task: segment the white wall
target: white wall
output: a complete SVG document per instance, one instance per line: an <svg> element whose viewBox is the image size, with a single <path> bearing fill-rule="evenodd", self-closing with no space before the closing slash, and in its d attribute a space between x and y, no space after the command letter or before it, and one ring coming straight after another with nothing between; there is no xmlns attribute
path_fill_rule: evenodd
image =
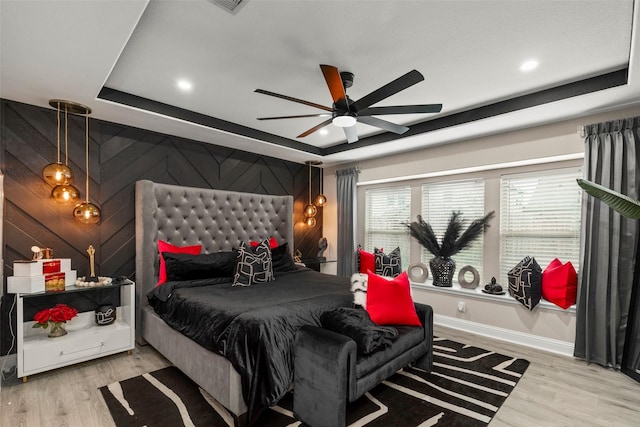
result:
<svg viewBox="0 0 640 427"><path fill-rule="evenodd" d="M578 126L627 117L640 116L640 108L636 107L533 128L524 129L457 143L428 148L421 150L327 168L324 175L324 190L329 202L323 212L324 235L330 243L326 257L337 259L337 215L335 170L357 165L361 171L358 178L359 183L384 179L390 179L442 171L579 153L584 153L584 142L577 132ZM522 336L522 343L550 349L561 353L569 353L575 339L575 312L566 312L559 309L539 307L530 312L515 302L497 302L477 297L444 293L416 287L414 294L415 300L432 305L440 323L510 340L516 335ZM465 313L457 312L458 301L464 301L467 308ZM358 239L363 242L363 224L360 220ZM364 216L358 213L357 218L361 220Z"/></svg>

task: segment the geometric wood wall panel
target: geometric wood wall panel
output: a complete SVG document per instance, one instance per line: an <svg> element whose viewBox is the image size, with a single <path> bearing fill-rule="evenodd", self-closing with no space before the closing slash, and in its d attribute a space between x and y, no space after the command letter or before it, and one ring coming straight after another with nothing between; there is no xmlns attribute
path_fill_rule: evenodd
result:
<svg viewBox="0 0 640 427"><path fill-rule="evenodd" d="M295 246L306 256L316 256L318 239L322 236L321 215L316 227L310 229L302 224L302 209L308 200L308 166L242 151L91 119L89 123L89 145L90 199L102 209L102 220L99 225L85 226L79 224L71 217L72 206L58 204L50 197L51 187L41 179L42 168L57 158L56 111L1 99L2 119L1 151L5 201L4 218L4 278L12 274L13 260L29 257L31 245L54 248L54 256L69 258L80 276L88 271L87 247L91 244L96 248L96 273L103 275L135 277L135 217L134 204L135 182L142 179L171 184L267 194L294 196ZM85 198L84 118L70 115L68 128L69 166L75 174L75 184L81 191L81 198ZM319 170L314 168L312 194L317 196L319 189ZM64 141L62 141L62 158L64 164ZM2 289L6 294L6 279ZM3 332L7 325L3 318Z"/></svg>

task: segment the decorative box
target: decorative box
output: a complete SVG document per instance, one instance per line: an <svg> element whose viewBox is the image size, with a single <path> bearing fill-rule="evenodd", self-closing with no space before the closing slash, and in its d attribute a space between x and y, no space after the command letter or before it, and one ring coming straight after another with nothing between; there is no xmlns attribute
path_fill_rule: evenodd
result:
<svg viewBox="0 0 640 427"><path fill-rule="evenodd" d="M44 274L61 272L71 270L71 259L42 259L40 260L17 261L13 263L14 272L14 276L39 276Z"/></svg>
<svg viewBox="0 0 640 427"><path fill-rule="evenodd" d="M23 294L30 293L35 293L47 291L62 291L69 286L74 285L77 277L77 273L74 269L69 271L54 273L49 273L45 275L31 276L13 276L7 277L7 289L8 293L19 293Z"/></svg>

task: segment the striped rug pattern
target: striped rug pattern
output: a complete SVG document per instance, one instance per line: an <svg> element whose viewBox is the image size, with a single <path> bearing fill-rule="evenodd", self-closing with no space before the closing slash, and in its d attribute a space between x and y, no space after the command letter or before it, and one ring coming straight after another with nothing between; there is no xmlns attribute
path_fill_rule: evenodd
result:
<svg viewBox="0 0 640 427"><path fill-rule="evenodd" d="M442 338L434 338L434 370L429 374L418 369L408 368L401 370L348 407L347 424L352 427L366 426L370 427L405 426L425 427L430 426L486 426L515 387L529 365L528 361L496 353ZM175 367L170 367L99 388L115 422L118 427L189 426L234 427L233 417L220 405ZM276 405L263 414L257 424L261 427L293 427L301 425L294 417L292 411L292 397L289 393Z"/></svg>

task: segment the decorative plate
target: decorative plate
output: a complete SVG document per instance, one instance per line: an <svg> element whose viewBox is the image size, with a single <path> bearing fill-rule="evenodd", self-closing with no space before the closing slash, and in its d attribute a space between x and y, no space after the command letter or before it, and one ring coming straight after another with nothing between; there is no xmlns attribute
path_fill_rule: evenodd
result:
<svg viewBox="0 0 640 427"><path fill-rule="evenodd" d="M75 285L79 287L97 287L102 286L109 285L113 282L111 277L104 277L102 276L98 277L99 282L89 282L85 281L85 277L83 275L82 277L78 277L75 282Z"/></svg>

